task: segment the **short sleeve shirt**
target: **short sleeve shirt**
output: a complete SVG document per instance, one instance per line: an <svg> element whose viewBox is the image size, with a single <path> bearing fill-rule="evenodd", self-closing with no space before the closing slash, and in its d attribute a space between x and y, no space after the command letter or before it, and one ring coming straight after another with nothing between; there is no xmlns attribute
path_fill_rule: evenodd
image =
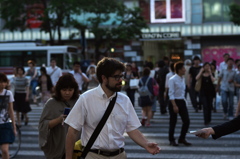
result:
<svg viewBox="0 0 240 159"><path fill-rule="evenodd" d="M9 103L15 102L14 101L14 99L11 91L4 89L0 94L0 124L2 124L8 122L9 115L8 112L8 107ZM5 94L5 92L6 93L6 97ZM6 92L7 91L7 94Z"/></svg>
<svg viewBox="0 0 240 159"><path fill-rule="evenodd" d="M129 132L134 130L141 126L140 122L132 105L130 99L124 94L119 92L113 109L109 117L94 144L91 149L102 149L107 150L118 149L124 146L124 132ZM65 121L70 126L79 131L82 129L81 141L83 146L87 146L86 145L96 127L101 119L107 108L110 101L115 95L115 94L109 98L106 95L102 89L100 84L98 87L90 90L81 95L68 116Z"/></svg>

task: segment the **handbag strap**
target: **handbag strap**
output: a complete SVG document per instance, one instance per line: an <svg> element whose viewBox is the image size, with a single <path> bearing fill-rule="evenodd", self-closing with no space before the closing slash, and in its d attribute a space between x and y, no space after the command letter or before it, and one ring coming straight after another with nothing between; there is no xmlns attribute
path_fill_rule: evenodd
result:
<svg viewBox="0 0 240 159"><path fill-rule="evenodd" d="M101 131L107 120L109 116L112 111L116 101L117 96L117 92L116 91L116 96L113 98L112 99L109 104L106 111L105 112L102 118L95 129L86 146L83 151L82 155L80 156L83 158L85 158L87 154L91 148L96 139Z"/></svg>
<svg viewBox="0 0 240 159"><path fill-rule="evenodd" d="M1 107L2 107L7 93L7 90L6 90L2 100L1 103Z"/></svg>

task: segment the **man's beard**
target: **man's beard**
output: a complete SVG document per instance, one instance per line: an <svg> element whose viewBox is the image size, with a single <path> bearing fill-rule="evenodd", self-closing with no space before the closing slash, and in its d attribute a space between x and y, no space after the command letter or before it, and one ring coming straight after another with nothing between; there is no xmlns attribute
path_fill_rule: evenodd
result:
<svg viewBox="0 0 240 159"><path fill-rule="evenodd" d="M109 84L109 81L106 85L106 86L110 91L115 92L120 92L122 87L116 87L118 85L123 85L120 83L116 84L115 87L111 87Z"/></svg>

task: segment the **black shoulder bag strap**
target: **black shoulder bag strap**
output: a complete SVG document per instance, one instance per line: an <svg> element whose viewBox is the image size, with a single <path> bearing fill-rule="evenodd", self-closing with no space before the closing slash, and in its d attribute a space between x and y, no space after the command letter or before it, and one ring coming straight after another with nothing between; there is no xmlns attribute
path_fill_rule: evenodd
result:
<svg viewBox="0 0 240 159"><path fill-rule="evenodd" d="M81 156L82 159L84 159L88 153L95 141L101 131L107 120L109 116L112 111L116 101L117 96L117 92L116 91L116 96L113 98L112 99L109 104L106 111L105 112L102 118L95 129L86 146L83 151L82 155Z"/></svg>
<svg viewBox="0 0 240 159"><path fill-rule="evenodd" d="M7 90L6 90L2 99L1 103L1 107L0 108L4 107L3 106L4 101L7 93Z"/></svg>

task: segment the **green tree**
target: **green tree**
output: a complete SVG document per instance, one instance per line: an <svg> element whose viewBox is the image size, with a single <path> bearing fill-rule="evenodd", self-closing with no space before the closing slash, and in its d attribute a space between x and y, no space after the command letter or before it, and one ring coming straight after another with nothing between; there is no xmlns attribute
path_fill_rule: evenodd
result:
<svg viewBox="0 0 240 159"><path fill-rule="evenodd" d="M76 4L77 8L78 7L76 15L78 12L85 13L89 15L84 21L80 21L74 18L71 20L74 27L78 29L79 33L74 33L73 36L80 33L82 34L82 36L87 28L90 32L94 34L95 52L95 60L99 60L100 55L105 54L113 45L114 39L123 40L125 41L134 39L141 35L141 29L148 27L144 19L141 15L141 10L137 7L132 8L128 8L124 5L122 1L114 0L108 1L110 0L100 0L102 1L97 0L85 1L84 5L80 0ZM103 52L100 51L100 47L103 43L107 44L107 49Z"/></svg>
<svg viewBox="0 0 240 159"><path fill-rule="evenodd" d="M230 21L231 21L236 25L240 26L240 15L239 17L240 13L240 5L239 5L235 3L234 3L229 6L230 10L230 14L229 12L230 16Z"/></svg>

